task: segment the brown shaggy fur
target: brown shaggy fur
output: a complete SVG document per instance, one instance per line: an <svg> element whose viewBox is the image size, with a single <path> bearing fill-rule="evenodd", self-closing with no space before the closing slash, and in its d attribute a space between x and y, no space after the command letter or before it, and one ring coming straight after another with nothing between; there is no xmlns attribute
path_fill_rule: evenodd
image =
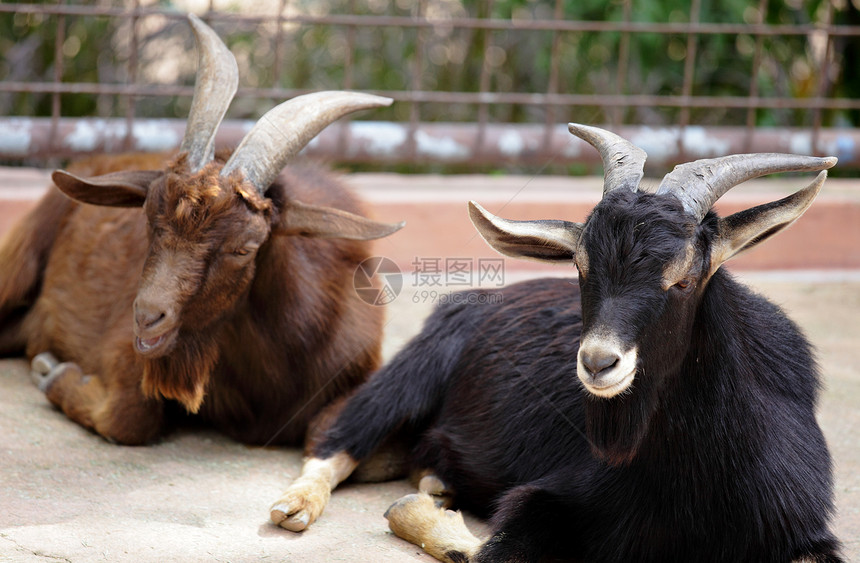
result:
<svg viewBox="0 0 860 563"><path fill-rule="evenodd" d="M351 286L356 265L371 255L369 242L282 235L280 217L291 201L332 207L363 215L361 206L330 173L313 166L292 166L282 172L262 198L251 186L217 175L227 155L220 153L212 163L192 175L183 157L165 163L165 156L129 155L91 159L68 169L83 177L123 170L165 170L149 187L143 209L86 205L71 200L54 188L0 243L0 355L34 354L49 351L66 364L46 392L49 399L75 421L114 441L131 444L145 443L163 434L172 419L171 399L233 437L249 443L300 444L311 419L327 403L356 386L379 364L383 310L362 303ZM152 358L136 352L134 326L147 316L134 310L144 302L155 302L175 326L169 345Z"/></svg>

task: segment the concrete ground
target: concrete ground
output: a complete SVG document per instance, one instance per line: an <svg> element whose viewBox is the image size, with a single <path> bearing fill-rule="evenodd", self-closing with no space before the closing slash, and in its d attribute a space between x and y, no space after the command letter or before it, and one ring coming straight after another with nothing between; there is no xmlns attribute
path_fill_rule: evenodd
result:
<svg viewBox="0 0 860 563"><path fill-rule="evenodd" d="M293 534L268 523L268 507L299 472L301 455L297 449L249 448L205 429L182 429L147 447L117 447L78 427L49 405L30 381L25 361L0 359L0 561L283 561L309 563L337 561L433 561L415 547L390 534L383 513L394 500L414 490L406 481L369 485L349 485L337 490L321 519L303 534ZM835 461L837 514L833 525L849 561L860 561L860 319L860 193L855 182L834 183L833 194L820 205L833 211L805 218L738 262L741 278L783 306L817 345L825 386L818 412ZM567 180L534 181L520 178L445 180L423 177L409 180L409 190L432 192L435 198L419 205L404 195L403 181L395 177L365 175L355 183L385 221L406 218L411 227L379 244L379 255L392 256L405 270L412 261L451 256L491 256L464 217L463 200L472 198L504 207L506 216L523 219L531 215L582 220L575 209L587 209L599 195L599 181L587 180L572 191ZM387 357L420 329L434 297L407 275L404 290L390 306L386 330ZM6 169L0 175L0 234L42 191L47 173ZM559 275L559 270L534 272L507 261L506 283L537 275ZM798 268L794 260L816 270L788 271L774 268ZM470 517L466 521L479 533L486 527ZM798 241L809 243L812 236L825 237L800 249ZM804 184L792 180L792 190ZM773 193L772 183L761 192Z"/></svg>
<svg viewBox="0 0 860 563"><path fill-rule="evenodd" d="M393 501L415 490L406 480L372 485L346 485L337 492L320 521L302 534L293 534L268 522L268 507L301 470L301 452L297 449L246 447L209 430L195 428L178 430L151 447L115 446L69 421L62 413L51 407L30 380L27 362L22 359L0 359L0 562L65 561L279 561L308 563L372 561L376 562L435 561L389 532L383 514ZM390 309L386 355L390 354L420 328L421 319L430 309L429 303L414 304L405 292ZM480 531L482 525L472 518L471 523Z"/></svg>

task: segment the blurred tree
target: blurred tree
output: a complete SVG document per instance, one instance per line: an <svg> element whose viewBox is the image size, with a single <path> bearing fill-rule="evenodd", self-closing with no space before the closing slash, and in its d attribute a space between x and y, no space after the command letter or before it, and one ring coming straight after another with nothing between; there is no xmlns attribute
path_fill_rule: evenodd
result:
<svg viewBox="0 0 860 563"><path fill-rule="evenodd" d="M547 0L291 0L285 14L346 14L415 17L423 15L438 23L425 27L316 25L282 22L279 35L275 16L259 22L214 20L213 24L239 59L243 87L313 90L347 87L375 91L420 89L459 92L478 92L484 72L488 91L546 93L553 65L558 63L558 92L603 96L619 94L681 95L687 59L695 52L691 86L693 95L746 97L752 92L754 75L759 96L807 98L820 95L860 98L860 48L856 37L837 37L827 46L821 34L768 36L759 40L755 35L700 34L691 47L685 34L537 31L521 29L499 30L454 27L450 20L461 17L520 21L553 18L556 5ZM60 63L63 82L114 84L192 84L195 63L193 42L183 21L158 15L145 15L137 19L137 77L128 76L132 34L128 18L2 12L0 16L0 81L23 83L51 83ZM852 0L767 0L764 15L751 0L701 0L700 23L757 23L803 25L832 19L835 24L859 25L860 18ZM614 116L627 123L677 124L681 111L676 108L633 107L629 108L564 107L565 119L607 123ZM124 116L128 102L110 94L77 94L61 95L61 113L65 116ZM689 0L631 0L628 18L633 22L689 22ZM563 17L568 20L624 22L625 0L580 0L563 3ZM50 116L52 94L33 92L0 92L0 111L3 115ZM191 100L181 98L139 97L132 101L139 116L182 117ZM476 105L420 103L420 118L429 121L474 121L478 116ZM544 122L548 108L504 103L489 108L488 119L498 122ZM753 117L758 125L809 126L812 118L810 110L759 109ZM746 124L747 110L709 107L689 111L691 124ZM246 96L233 102L230 117L253 117L272 106L272 99ZM859 111L827 111L823 116L825 125L858 125ZM408 120L410 104L401 104L373 114L374 119ZM180 11L188 9L190 0L152 0L143 6ZM220 0L215 8L241 13L246 9L240 1ZM621 41L629 41L626 64L619 69ZM762 48L757 73L752 71L758 44ZM123 0L103 0L102 5L124 6ZM557 40L557 62L553 62L553 38ZM352 60L351 72L344 61Z"/></svg>

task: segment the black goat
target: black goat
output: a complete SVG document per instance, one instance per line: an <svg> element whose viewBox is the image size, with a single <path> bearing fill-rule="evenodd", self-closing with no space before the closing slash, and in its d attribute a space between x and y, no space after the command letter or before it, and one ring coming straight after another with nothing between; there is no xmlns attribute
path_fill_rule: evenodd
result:
<svg viewBox="0 0 860 563"><path fill-rule="evenodd" d="M302 529L320 514L332 488L385 439L398 433L411 441L413 468L427 471L418 487L492 520L490 538L482 542L469 533L457 513L438 509L428 494L411 495L395 503L386 515L393 531L443 561L536 561L558 558L575 561L734 562L840 561L837 541L827 527L833 509L830 455L814 415L819 382L809 343L779 308L745 288L719 267L724 261L789 225L809 206L825 181L825 171L808 187L784 199L719 219L709 208L726 190L750 178L777 171L826 169L837 160L787 155L738 155L686 164L666 176L655 194L639 191L645 153L612 133L573 124L570 130L599 149L606 169L604 196L584 224L561 221L507 221L471 204L472 221L488 243L504 255L577 264L580 281L545 279L510 286L502 291L503 304L475 304L494 300L462 299L437 308L417 337L353 396L282 501L273 508L272 519L291 529Z"/></svg>

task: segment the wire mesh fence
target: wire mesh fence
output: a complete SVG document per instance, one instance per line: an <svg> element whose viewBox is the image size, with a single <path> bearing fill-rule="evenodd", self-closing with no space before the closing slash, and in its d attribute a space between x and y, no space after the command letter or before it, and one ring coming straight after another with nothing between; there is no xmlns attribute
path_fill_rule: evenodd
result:
<svg viewBox="0 0 860 563"><path fill-rule="evenodd" d="M72 2L0 4L0 147L0 160L72 156L96 151L169 150L178 144L191 98L196 55L184 12L195 11L220 34L240 62L240 87L218 141L227 144L238 142L250 121L283 99L321 89L355 89L393 97L395 105L344 121L326 131L308 151L337 161L413 165L433 163L473 166L568 164L596 158L569 137L563 124L572 121L607 126L639 142L660 166L692 158L747 151L784 151L839 155L842 167L860 167L860 16L852 1L730 0L718 3L705 0L631 0L566 2L562 0L267 0L250 3L210 0Z"/></svg>

